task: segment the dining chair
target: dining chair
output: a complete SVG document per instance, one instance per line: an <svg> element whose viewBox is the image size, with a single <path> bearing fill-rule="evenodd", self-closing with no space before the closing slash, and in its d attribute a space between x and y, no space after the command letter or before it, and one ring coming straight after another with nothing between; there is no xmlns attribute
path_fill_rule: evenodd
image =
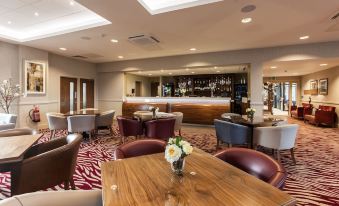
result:
<svg viewBox="0 0 339 206"><path fill-rule="evenodd" d="M67 117L68 125L68 132L71 133L89 132L90 138L93 136L93 133L95 129L95 115L78 115L74 116L71 116Z"/></svg>
<svg viewBox="0 0 339 206"><path fill-rule="evenodd" d="M113 119L115 114L115 110L112 110L101 113L100 115L96 116L95 121L95 127L96 133L97 133L99 129L107 129L109 130L111 135L113 136L114 132L112 127L113 123Z"/></svg>
<svg viewBox="0 0 339 206"><path fill-rule="evenodd" d="M176 119L174 118L165 118L167 119L162 119L152 120L145 122L146 131L145 134L146 137L160 139L167 141L170 137L173 137L174 132L174 128Z"/></svg>
<svg viewBox="0 0 339 206"><path fill-rule="evenodd" d="M117 116L117 120L119 128L119 132L121 137L121 143L124 143L125 139L126 138L130 136L135 136L136 138L136 140L139 136L143 135L143 129L142 122L132 118L128 117L121 116Z"/></svg>
<svg viewBox="0 0 339 206"><path fill-rule="evenodd" d="M238 168L243 171L256 177L261 180L266 182L280 189L283 189L287 175L286 171L282 165L269 156L265 154L251 149L243 148L229 148L215 154L214 156Z"/></svg>
<svg viewBox="0 0 339 206"><path fill-rule="evenodd" d="M23 194L14 196L0 201L0 206L45 206L49 205L58 206L102 206L102 190L96 190L80 190L58 191L43 191Z"/></svg>
<svg viewBox="0 0 339 206"><path fill-rule="evenodd" d="M48 122L48 126L51 133L50 138L52 139L55 137L56 131L60 131L67 130L68 126L67 121L67 119L63 114L59 113L46 113L47 120Z"/></svg>
<svg viewBox="0 0 339 206"><path fill-rule="evenodd" d="M141 140L138 140L121 145L116 149L115 154L115 159L121 159L146 155L164 152L167 144L165 141L156 139L145 139Z"/></svg>
<svg viewBox="0 0 339 206"><path fill-rule="evenodd" d="M255 145L259 145L273 150L273 154L275 151L277 157L279 163L280 161L280 150L285 150L289 149L291 153L292 161L293 159L294 164L296 164L296 160L294 154L294 150L297 133L299 126L296 124L288 124L279 126L271 127L260 127L254 128L254 135L253 133L254 139L254 143Z"/></svg>
<svg viewBox="0 0 339 206"><path fill-rule="evenodd" d="M57 185L63 183L66 190L69 190L69 184L74 191L75 185L73 179L79 148L82 140L82 136L78 134L71 134L66 137L56 139L38 144L30 148L25 154L22 161L16 165L11 174L11 195L15 195L42 190L44 190Z"/></svg>
<svg viewBox="0 0 339 206"><path fill-rule="evenodd" d="M3 130L14 129L16 127L17 115L13 114L10 114L0 113L0 131Z"/></svg>
<svg viewBox="0 0 339 206"><path fill-rule="evenodd" d="M171 113L175 115L174 119L175 117L175 121L174 132L177 131L179 132L179 136L181 136L181 130L183 118L183 113L181 112L173 112Z"/></svg>
<svg viewBox="0 0 339 206"><path fill-rule="evenodd" d="M234 145L249 145L250 140L251 136L251 130L249 127L238 124L233 123L226 121L214 119L215 130L216 128L217 145L216 147L218 150L220 142L228 143L228 147L232 147Z"/></svg>

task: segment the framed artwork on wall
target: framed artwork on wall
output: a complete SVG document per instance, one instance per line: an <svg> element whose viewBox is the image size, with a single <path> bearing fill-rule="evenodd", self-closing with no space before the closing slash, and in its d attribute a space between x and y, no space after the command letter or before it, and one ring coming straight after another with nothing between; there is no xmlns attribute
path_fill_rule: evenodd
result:
<svg viewBox="0 0 339 206"><path fill-rule="evenodd" d="M320 79L319 82L319 94L322 95L327 95L328 93L328 79L326 78L324 79Z"/></svg>
<svg viewBox="0 0 339 206"><path fill-rule="evenodd" d="M310 83L310 90L317 90L318 88L318 81L316 80L311 80Z"/></svg>
<svg viewBox="0 0 339 206"><path fill-rule="evenodd" d="M28 94L45 94L46 92L46 63L42 62L32 61L28 60L25 60L24 64L25 80L25 93Z"/></svg>

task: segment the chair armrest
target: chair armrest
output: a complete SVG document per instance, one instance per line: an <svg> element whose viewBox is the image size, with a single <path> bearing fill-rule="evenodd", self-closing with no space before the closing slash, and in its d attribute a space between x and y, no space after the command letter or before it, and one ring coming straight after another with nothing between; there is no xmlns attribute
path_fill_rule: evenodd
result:
<svg viewBox="0 0 339 206"><path fill-rule="evenodd" d="M305 107L303 113L304 111L304 115L308 114L309 115L313 114L312 113L313 108L311 107Z"/></svg>
<svg viewBox="0 0 339 206"><path fill-rule="evenodd" d="M66 144L66 138L59 138L57 139L56 139L46 142L35 145L32 147L25 153L24 158L25 159L41 154L52 150L62 146Z"/></svg>
<svg viewBox="0 0 339 206"><path fill-rule="evenodd" d="M4 130L13 129L15 128L15 123L8 123L6 124L0 124L0 131Z"/></svg>
<svg viewBox="0 0 339 206"><path fill-rule="evenodd" d="M296 106L291 106L291 110L290 108L291 111L296 110L297 110L298 107Z"/></svg>

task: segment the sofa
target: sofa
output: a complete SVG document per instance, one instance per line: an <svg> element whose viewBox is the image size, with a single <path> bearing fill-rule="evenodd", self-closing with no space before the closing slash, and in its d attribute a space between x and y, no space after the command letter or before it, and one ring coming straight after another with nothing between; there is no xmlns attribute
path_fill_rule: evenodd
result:
<svg viewBox="0 0 339 206"><path fill-rule="evenodd" d="M70 190L68 191L49 191L29 193L19 195L0 201L0 206L102 206L102 190Z"/></svg>
<svg viewBox="0 0 339 206"><path fill-rule="evenodd" d="M13 129L15 128L16 124L17 116L13 114L0 113L0 131L4 130Z"/></svg>
<svg viewBox="0 0 339 206"><path fill-rule="evenodd" d="M293 117L299 119L304 119L304 115L311 114L312 114L313 105L312 104L302 103L302 106L301 107L295 106L291 106L290 113L291 117Z"/></svg>
<svg viewBox="0 0 339 206"><path fill-rule="evenodd" d="M315 124L317 126L321 125L319 124L328 125L334 127L336 127L337 117L337 113L335 112L336 108L336 107L321 105L320 104L318 109L316 109L315 113L311 114L306 114L304 118L305 123L307 122L311 124Z"/></svg>

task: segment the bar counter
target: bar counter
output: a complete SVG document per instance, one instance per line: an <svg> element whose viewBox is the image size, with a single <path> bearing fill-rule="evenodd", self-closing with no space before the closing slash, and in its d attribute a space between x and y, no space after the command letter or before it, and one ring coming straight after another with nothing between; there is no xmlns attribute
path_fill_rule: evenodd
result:
<svg viewBox="0 0 339 206"><path fill-rule="evenodd" d="M133 113L136 111L148 110L149 106L159 107L159 111L164 112L181 112L184 114L183 123L200 124L213 124L214 119L219 119L222 113L230 112L230 98L219 98L197 97L126 97L123 104L122 111L124 116L133 116Z"/></svg>

